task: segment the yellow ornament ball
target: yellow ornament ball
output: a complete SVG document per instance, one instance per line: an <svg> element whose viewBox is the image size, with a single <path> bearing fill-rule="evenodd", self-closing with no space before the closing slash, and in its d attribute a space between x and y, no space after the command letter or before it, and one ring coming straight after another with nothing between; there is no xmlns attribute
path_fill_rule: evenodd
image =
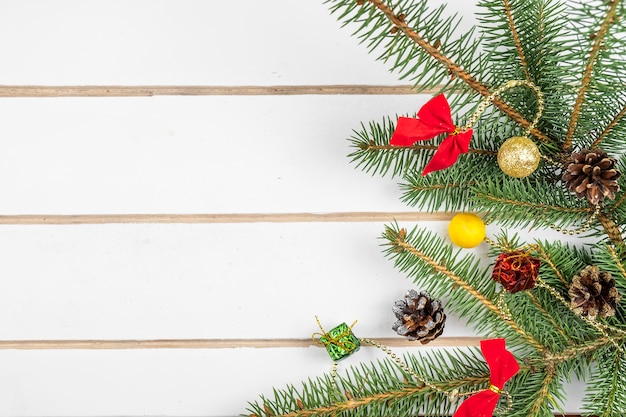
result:
<svg viewBox="0 0 626 417"><path fill-rule="evenodd" d="M448 233L451 240L457 246L464 248L472 248L478 246L484 239L486 235L486 228L485 224L479 216L471 213L457 213L451 220L448 226Z"/></svg>
<svg viewBox="0 0 626 417"><path fill-rule="evenodd" d="M498 152L497 158L498 164L503 172L508 175L517 178L522 178L531 174L537 169L541 156L539 150L534 142L530 139L526 137L512 137L505 141L501 146Z"/></svg>

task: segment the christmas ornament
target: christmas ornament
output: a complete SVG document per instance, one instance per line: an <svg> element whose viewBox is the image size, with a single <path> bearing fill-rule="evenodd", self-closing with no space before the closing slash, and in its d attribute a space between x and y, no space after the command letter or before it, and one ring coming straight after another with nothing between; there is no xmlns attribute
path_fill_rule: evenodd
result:
<svg viewBox="0 0 626 417"><path fill-rule="evenodd" d="M486 226L480 217L471 213L457 213L451 220L448 226L448 233L451 240L454 244L463 248L472 248L479 245L484 239L486 235Z"/></svg>
<svg viewBox="0 0 626 417"><path fill-rule="evenodd" d="M453 165L457 160L459 155L468 151L473 129L460 130L452 121L450 107L444 95L440 94L427 102L417 113L417 118L400 117L398 121L390 142L392 146L411 146L416 142L431 139L443 133L450 134L442 142L430 161L424 169L421 175L426 175L431 172L447 168Z"/></svg>
<svg viewBox="0 0 626 417"><path fill-rule="evenodd" d="M339 396L350 395L341 389L338 383L338 361L350 355L358 350L361 344L366 344L378 348L391 358L396 365L417 381L433 391L445 396L452 402L456 402L459 397L470 397L461 404L454 417L490 416L489 410L493 411L500 395L505 395L508 399L507 408L500 411L507 412L511 407L511 395L503 389L504 383L518 371L519 366L512 354L505 349L505 343L504 339L481 340L481 349L489 367L491 375L489 388L482 392L471 391L466 393L461 392L457 389L447 390L441 388L428 379L419 374L388 347L374 340L363 338L356 338L352 332L352 328L356 321L349 327L345 322L326 333L316 315L317 325L323 333L314 333L312 338L325 346L333 362L333 366L330 375L330 384ZM400 324L394 325L394 330L398 329L403 334L410 338L409 331L400 330L400 327L420 320L423 312L427 311L430 304L431 310L425 314L431 317L433 324L427 324L429 338L421 343L426 343L439 335L443 329L445 321L445 317L441 303L422 291L408 290L404 299L396 302L393 309ZM315 339L318 334L320 339Z"/></svg>
<svg viewBox="0 0 626 417"><path fill-rule="evenodd" d="M505 174L515 178L523 178L532 174L537 169L541 156L538 147L529 137L530 133L536 126L543 112L544 106L543 95L540 89L532 83L514 81L512 85L524 85L532 90L537 97L537 112L535 118L529 125L522 136L516 136L508 139L500 146L497 156L497 161L500 168Z"/></svg>
<svg viewBox="0 0 626 417"><path fill-rule="evenodd" d="M502 285L508 292L513 293L534 288L537 279L540 264L540 260L534 258L524 251L519 250L500 254L497 258L492 273L492 279Z"/></svg>
<svg viewBox="0 0 626 417"><path fill-rule="evenodd" d="M592 318L597 316L604 317L609 317L614 316L617 303L622 299L616 287L616 283L609 272L601 271L597 266L589 265L572 278L572 281L568 292L570 297L571 307L575 313Z"/></svg>
<svg viewBox="0 0 626 417"><path fill-rule="evenodd" d="M563 173L562 178L568 190L575 193L580 198L586 198L589 203L593 205L597 205L604 200L604 198L614 199L616 191L619 191L619 185L617 181L621 174L616 168L616 160L610 157L600 149L596 148L591 150L583 149L579 152L572 153Z"/></svg>
<svg viewBox="0 0 626 417"><path fill-rule="evenodd" d="M455 413L453 417L492 417L501 394L509 395L503 390L504 384L518 372L520 367L514 356L505 347L505 340L501 338L496 339L484 340L480 342L481 350L486 360L490 370L490 383L487 389L471 396L462 403Z"/></svg>
<svg viewBox="0 0 626 417"><path fill-rule="evenodd" d="M319 335L319 340L326 348L329 355L334 362L339 361L349 356L359 350L361 343L359 339L354 335L351 329L355 325L349 326L345 323L342 323L332 329L328 332L324 331L316 316L316 319L319 326L323 333ZM314 341L317 334L317 333L313 335Z"/></svg>
<svg viewBox="0 0 626 417"><path fill-rule="evenodd" d="M541 156L537 145L529 138L520 136L516 136L508 139L503 143L498 151L497 157L497 161L500 168L507 175L517 178L522 178L531 174L537 169Z"/></svg>
<svg viewBox="0 0 626 417"><path fill-rule="evenodd" d="M315 336L320 335L319 342L325 346L333 361L333 366L331 372L331 384L336 392L340 395L344 394L339 389L337 382L337 375L338 361L357 351L362 343L370 345L381 350L391 358L395 363L399 367L418 381L439 393L447 395L451 398L459 395L456 391L453 393L449 393L439 388L428 380L416 373L414 369L410 367L396 354L388 347L370 339L359 339L354 336L351 330L356 322L354 322L352 326L348 326L344 323L332 329L330 332L326 333L322 327L317 315L316 318L317 323L322 333L314 333L312 338L315 342ZM337 353L337 347L341 350Z"/></svg>
<svg viewBox="0 0 626 417"><path fill-rule="evenodd" d="M536 93L539 109L534 121L527 128L523 137L524 141L524 153L519 144L513 146L518 140L508 144L503 152L503 164L507 166L517 163L524 163L525 170L508 168L508 171L513 172L518 176L526 176L533 172L538 165L539 151L528 137L536 125L543 111L543 97L541 91L533 83L523 80L512 80L497 89L483 100L465 126L459 127L453 123L449 104L443 94L436 96L427 102L418 112L416 118L399 117L389 145L409 147L419 141L431 139L443 133L449 134L441 143L430 161L424 169L421 175L426 175L431 172L444 169L453 165L461 154L467 153L473 132L473 126L485 110L494 100L496 96L509 89L520 86L525 86L530 88ZM536 163L533 168L531 161L536 157Z"/></svg>
<svg viewBox="0 0 626 417"><path fill-rule="evenodd" d="M392 329L402 336L406 336L411 341L417 340L424 344L426 344L438 337L443 331L445 324L446 317L443 306L440 300L432 299L426 292L422 291L408 290L403 300L396 301L392 310L398 320L393 324Z"/></svg>

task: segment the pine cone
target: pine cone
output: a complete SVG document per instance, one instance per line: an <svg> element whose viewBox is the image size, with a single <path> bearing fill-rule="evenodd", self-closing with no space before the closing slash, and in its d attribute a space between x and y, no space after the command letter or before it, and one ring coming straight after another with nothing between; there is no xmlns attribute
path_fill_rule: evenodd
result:
<svg viewBox="0 0 626 417"><path fill-rule="evenodd" d="M590 265L586 267L573 277L569 290L569 294L571 302L571 307L576 313L593 318L597 316L604 317L614 316L617 303L620 301L621 297L615 285L615 281L609 272L600 271L598 267Z"/></svg>
<svg viewBox="0 0 626 417"><path fill-rule="evenodd" d="M595 205L603 201L606 196L610 199L615 199L615 193L620 189L617 180L622 174L615 169L616 160L610 157L600 149L591 150L583 149L579 152L572 153L563 173L562 178L568 190L575 193L580 198L586 198L590 204Z"/></svg>
<svg viewBox="0 0 626 417"><path fill-rule="evenodd" d="M392 329L402 336L406 336L410 341L419 340L422 344L426 344L438 337L443 331L446 318L441 301L432 299L426 292L422 291L409 290L406 294L403 300L396 301L392 309L395 315L398 320L393 324Z"/></svg>

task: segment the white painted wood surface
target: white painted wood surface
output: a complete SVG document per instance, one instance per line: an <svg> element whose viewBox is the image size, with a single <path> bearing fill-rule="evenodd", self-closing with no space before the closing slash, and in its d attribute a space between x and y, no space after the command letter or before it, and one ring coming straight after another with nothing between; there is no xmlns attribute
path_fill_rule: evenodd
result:
<svg viewBox="0 0 626 417"><path fill-rule="evenodd" d="M91 224L63 225L0 225L1 248L0 341L65 340L178 340L307 339L315 330L314 314L326 325L359 319L358 333L364 337L392 337L390 305L412 286L382 255L379 247L383 221L307 221L294 222ZM387 213L412 211L400 202L395 181L370 177L349 165L347 136L362 122L416 110L428 96L396 95L219 96L180 97L0 98L1 215L248 214L343 213ZM0 1L0 85L68 85L261 86L284 85L398 85L396 78L330 16L321 1L163 1L157 0ZM330 361L323 350L316 347L225 347L182 349L0 349L0 416L230 416L245 412L246 402L277 387L327 372ZM450 317L445 337L473 336L460 319ZM463 0L454 0L450 9L467 15L471 24L471 10ZM353 362L380 358L380 352L366 348ZM582 385L574 384L568 409L575 410ZM446 222L420 222L443 233Z"/></svg>

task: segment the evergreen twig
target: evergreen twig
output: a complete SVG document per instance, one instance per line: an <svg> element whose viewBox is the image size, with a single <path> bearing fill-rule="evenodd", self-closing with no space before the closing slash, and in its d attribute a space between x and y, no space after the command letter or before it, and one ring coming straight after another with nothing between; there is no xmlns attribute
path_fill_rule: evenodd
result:
<svg viewBox="0 0 626 417"><path fill-rule="evenodd" d="M488 97L491 93L488 87L480 82L473 76L464 70L445 55L440 52L438 48L427 41L415 31L409 27L407 23L401 18L382 0L367 0L382 12L395 26L427 53L443 65L453 74L461 79L474 90L484 97ZM532 123L529 121L500 98L496 97L493 101L493 104L506 114L510 118L524 128L528 128ZM542 141L548 142L552 141L547 135L536 128L531 129L531 134Z"/></svg>
<svg viewBox="0 0 626 417"><path fill-rule="evenodd" d="M583 105L584 99L591 82L595 65L601 50L603 41L610 27L615 22L617 9L622 0L610 0L609 7L601 25L594 37L594 42L587 61L577 96L571 116L565 140L562 146L563 151L570 151L572 147L572 143L578 121Z"/></svg>
<svg viewBox="0 0 626 417"><path fill-rule="evenodd" d="M609 238L612 243L617 246L623 246L624 242L621 231L619 227L613 220L610 216L603 212L599 212L598 218Z"/></svg>
<svg viewBox="0 0 626 417"><path fill-rule="evenodd" d="M605 128L598 136L591 145L589 149L593 149L599 147L603 141L608 135L618 124L623 118L626 114L626 104L615 116L611 121Z"/></svg>
<svg viewBox="0 0 626 417"><path fill-rule="evenodd" d="M449 279L457 286L463 289L481 304L507 324L517 333L524 338L529 345L540 351L544 348L533 336L521 328L496 305L461 277L457 275L445 266L435 260L409 243L404 238L407 232L402 229L397 232L389 228L385 236L390 240L390 244L398 251L406 251L427 264L435 271L445 276Z"/></svg>
<svg viewBox="0 0 626 417"><path fill-rule="evenodd" d="M568 282L552 260L549 254L541 245L536 248L540 255L541 260L547 264L558 278L563 286L567 286Z"/></svg>
<svg viewBox="0 0 626 417"><path fill-rule="evenodd" d="M622 261L619 257L615 249L615 248L608 246L606 249L615 262L615 266L617 267L621 274L624 279L626 279L626 271L623 266Z"/></svg>
<svg viewBox="0 0 626 417"><path fill-rule="evenodd" d="M536 416L540 415L542 408L547 408L546 403L550 398L551 393L550 386L552 383L556 372L554 368L547 367L545 377L541 385L541 389L539 391L536 395L535 399L531 405L529 412L529 416Z"/></svg>
<svg viewBox="0 0 626 417"><path fill-rule="evenodd" d="M591 342L586 343L569 347L560 352L554 353L546 351L543 358L545 366L556 367L564 362L580 359L581 356L590 354L604 347L612 345L614 340L621 341L626 338L625 336L620 337L618 336L612 340L607 337L600 337L591 341Z"/></svg>
<svg viewBox="0 0 626 417"><path fill-rule="evenodd" d="M559 323L558 324L552 316L539 301L535 295L531 292L527 291L526 294L528 296L535 307L543 315L544 319L550 322L555 330L561 335L565 338L571 340L570 336L566 334L566 333Z"/></svg>
<svg viewBox="0 0 626 417"><path fill-rule="evenodd" d="M423 150L436 151L439 147L434 145L420 144L415 144L410 146L402 147L395 146L389 145L376 145L371 143L369 144L364 144L362 150L365 151L416 151ZM468 148L468 152L466 153L491 156L493 157L497 155L497 151L488 150L472 148Z"/></svg>
<svg viewBox="0 0 626 417"><path fill-rule="evenodd" d="M509 0L502 0L510 30L518 53L520 61L526 80L532 81L525 55L521 40L517 31L513 17L511 7Z"/></svg>

